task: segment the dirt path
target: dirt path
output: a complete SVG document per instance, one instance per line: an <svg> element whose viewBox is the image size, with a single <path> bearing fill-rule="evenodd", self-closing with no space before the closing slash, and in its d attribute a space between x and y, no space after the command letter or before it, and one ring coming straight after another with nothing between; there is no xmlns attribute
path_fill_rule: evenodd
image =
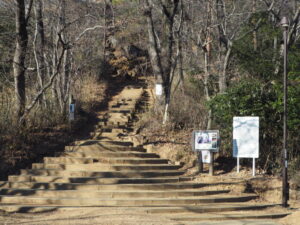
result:
<svg viewBox="0 0 300 225"><path fill-rule="evenodd" d="M160 190L164 197L158 198L158 193L154 196L155 192L151 193L151 189L147 190L152 194L147 197L143 196L136 199L133 196L146 193L134 193L139 190L134 188L133 195L128 195L127 204L132 206L122 207L118 207L119 202L115 207L113 201L119 201L121 204L124 199L116 197L118 195L122 196L124 190L119 188L119 192L111 194L113 196L105 196L102 200L99 196L98 198L89 197L92 193L86 195L91 189L83 190L81 196L68 196L60 197L62 193L58 190L52 190L57 192L54 201L52 197L39 198L44 202L37 206L41 208L55 201L57 205L62 204L51 212L35 213L13 213L9 214L4 212L0 214L0 225L17 224L44 225L63 225L104 224L108 225L123 224L134 225L167 224L200 224L245 225L274 225L280 222L287 225L298 225L299 217L299 213L295 213L289 217L282 220L250 220L238 219L238 216L251 216L254 214L266 213L266 214L290 212L278 207L262 208L266 210L260 210L256 208L257 211L247 211L247 209L242 210L242 207L251 205L256 207L267 202L258 201L250 196L255 194L245 192L246 188L250 185L254 186L258 183L245 176L240 175L237 179L232 173L222 174L216 173L216 177L211 177L201 174L197 176L191 181L193 177L181 177L182 182L184 178L188 178L186 185L191 189L191 185L198 184L203 185L204 191L203 199L201 199L202 194L198 196L196 192L202 190L199 185L199 190L193 190L196 194L186 197L180 195L180 189L177 194L179 194L175 196L172 189L168 190L164 188ZM117 96L112 99L109 105L111 114L107 114L99 113L99 120L100 130L93 132L92 142L102 143L103 139L111 141L112 146L119 148L125 148L112 143L116 140L121 141L131 141L132 137L124 135L127 132L120 134L120 126L126 126L126 122L129 118L128 111L132 110L129 106L134 103L134 99L141 95L141 89L132 89L131 87L122 91L122 96ZM91 140L82 140L73 146L69 146L74 150L64 153L70 156L70 158L62 156L61 158L49 158L42 164L36 165L43 169L46 164L59 166L58 162L68 164L63 170L77 167L79 164L81 168L94 167L99 169L101 165L93 164L94 161L89 164L85 164L82 162L88 159L84 158L75 158L79 155L102 153L109 153L104 151L97 152L92 148L92 144L85 145L80 142L91 142ZM26 180L30 185L35 179L46 179L42 182L46 182L48 178L41 176L33 176L15 176L11 177L11 181L14 179L15 184L19 184ZM230 209L225 207L232 207L234 200L230 198L243 198L243 195L248 195L252 198L245 205L242 200L238 200L235 205L236 209ZM119 163L127 163L139 160L148 160L142 158L138 159L122 158L110 158L111 162L115 161ZM163 208L169 210L168 207L172 210L163 215L160 208L158 213L151 211L148 206L151 205L156 209L159 204ZM213 221L218 215L220 220L227 219L223 222L216 221L214 222L198 222L208 218ZM81 207L69 207L67 201L73 199L78 200L73 205L81 205ZM27 204L32 204L33 204L39 197L25 196L32 199L30 203L27 198ZM212 197L211 198L207 191L217 191L220 195ZM180 180L177 175L171 178L167 177L166 180L178 179L175 181L180 187ZM69 177L55 177L62 182L70 181ZM147 185L156 185L148 181L149 177L144 177L146 183L141 186L144 187ZM101 183L105 191L112 189L107 185L110 183ZM120 177L120 183L125 181L121 178L130 179L129 174L124 174L129 177ZM9 199L11 197L7 196L5 197L0 197L1 202ZM180 208L178 214L174 213L172 208ZM136 152L131 154L151 154L148 152ZM103 175L98 182L104 181L107 175ZM157 158L150 159L151 162L162 160ZM49 194L48 191L39 191L40 194ZM227 220L229 218L237 218L235 222ZM168 161L164 166L168 167L177 165L170 165ZM213 199L205 203L204 201L207 197ZM105 200L110 201L110 205L105 206ZM112 148L113 152L108 152L111 154L119 153ZM91 207L88 205L101 205L101 207ZM167 183L165 187L174 185L168 184L169 181L162 181ZM192 194L187 187L186 194ZM223 189L228 195L221 195ZM176 219L183 221L189 220L187 222L176 222ZM110 173L118 174L118 171L110 171ZM278 192L270 194L277 197ZM53 168L47 168L49 174ZM270 183L266 180L266 189ZM219 211L215 209L222 209L226 211ZM23 202L18 202L19 205L25 203ZM209 211L209 206L214 211ZM107 192L101 192L101 196ZM219 200L223 198L229 201ZM93 150L90 154L88 150ZM118 180L114 184L118 185ZM176 201L178 203L168 203ZM135 174L133 179L137 178ZM278 186L274 180L274 184ZM121 105L124 108L120 109ZM103 159L99 158L100 162ZM104 165L107 162L103 161ZM76 172L71 169L71 172ZM122 185L122 188L127 187ZM140 202L145 201L144 204ZM140 205L144 207L137 207ZM155 178L152 177L154 182ZM151 167L155 167L153 164ZM78 178L72 178L73 180ZM50 185L47 187L50 189ZM49 199L49 202L45 201ZM180 207L176 207L180 204ZM112 126L113 128L108 128ZM58 171L59 173L63 171ZM113 177L108 177L114 179ZM83 207L85 205L88 207Z"/></svg>

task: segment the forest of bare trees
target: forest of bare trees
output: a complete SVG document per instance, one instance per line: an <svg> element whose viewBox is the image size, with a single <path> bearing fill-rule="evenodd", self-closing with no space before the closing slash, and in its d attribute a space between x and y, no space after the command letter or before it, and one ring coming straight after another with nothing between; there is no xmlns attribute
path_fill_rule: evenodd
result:
<svg viewBox="0 0 300 225"><path fill-rule="evenodd" d="M261 145L264 150L259 165L262 169L274 171L278 168L281 145L280 137L282 133L282 66L283 48L281 18L286 15L289 20L288 40L289 54L289 144L291 164L295 169L299 167L299 138L296 132L300 126L300 90L299 86L300 72L300 23L300 0L294 0L137 0L105 0L101 1L57 0L0 0L0 143L6 142L5 135L20 130L37 127L42 128L67 123L69 100L74 96L80 102L82 96L81 92L83 85L105 82L111 77L120 76L124 77L141 76L155 77L156 83L163 85L163 96L157 100L156 118L173 129L220 129L224 141L221 154L230 155L232 116L261 116ZM133 50L141 52L144 58L136 60L129 57Z"/></svg>

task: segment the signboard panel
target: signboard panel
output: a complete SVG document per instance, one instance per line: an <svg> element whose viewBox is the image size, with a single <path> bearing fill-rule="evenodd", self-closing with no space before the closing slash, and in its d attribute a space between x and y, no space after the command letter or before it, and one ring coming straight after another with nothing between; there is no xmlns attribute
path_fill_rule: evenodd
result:
<svg viewBox="0 0 300 225"><path fill-rule="evenodd" d="M233 155L234 157L243 158L258 158L259 156L259 117L234 117L233 120Z"/></svg>
<svg viewBox="0 0 300 225"><path fill-rule="evenodd" d="M162 84L156 84L155 87L155 91L157 96L161 96L163 93L163 89Z"/></svg>
<svg viewBox="0 0 300 225"><path fill-rule="evenodd" d="M75 111L75 104L70 104L69 112L72 113L76 112Z"/></svg>
<svg viewBox="0 0 300 225"><path fill-rule="evenodd" d="M219 148L220 139L219 136L219 131L215 130L201 130L197 131L194 131L193 134L193 141L192 139L193 149L195 151L200 151L207 150L211 151L218 152Z"/></svg>
<svg viewBox="0 0 300 225"><path fill-rule="evenodd" d="M69 107L69 120L72 121L75 119L75 104L70 104Z"/></svg>

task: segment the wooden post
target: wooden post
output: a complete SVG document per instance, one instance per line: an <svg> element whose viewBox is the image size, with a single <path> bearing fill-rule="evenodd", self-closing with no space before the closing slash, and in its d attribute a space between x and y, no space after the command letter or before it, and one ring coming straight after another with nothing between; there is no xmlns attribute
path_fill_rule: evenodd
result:
<svg viewBox="0 0 300 225"><path fill-rule="evenodd" d="M214 152L210 151L210 159L209 170L209 174L210 176L214 176Z"/></svg>
<svg viewBox="0 0 300 225"><path fill-rule="evenodd" d="M203 167L202 156L202 152L200 151L197 152L199 167L199 172L202 173L203 171Z"/></svg>

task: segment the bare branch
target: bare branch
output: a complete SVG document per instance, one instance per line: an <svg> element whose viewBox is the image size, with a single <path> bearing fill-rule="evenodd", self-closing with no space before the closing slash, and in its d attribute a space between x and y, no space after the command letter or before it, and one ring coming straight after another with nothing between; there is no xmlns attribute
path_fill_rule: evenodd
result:
<svg viewBox="0 0 300 225"><path fill-rule="evenodd" d="M293 18L293 19L290 30L288 34L288 38L287 42L289 46L293 40L292 41L294 34L295 36L295 32L296 33L299 22L300 14L300 7L298 7L296 12Z"/></svg>
<svg viewBox="0 0 300 225"><path fill-rule="evenodd" d="M32 8L33 4L33 0L30 0L27 10L25 16L26 14L26 20L25 18L26 24L27 25L29 20Z"/></svg>
<svg viewBox="0 0 300 225"><path fill-rule="evenodd" d="M59 73L59 69L61 65L63 60L62 60L66 49L63 48L63 49L59 58L59 61L56 68L56 72L50 77L50 79L47 84L44 85L41 89L36 95L32 101L30 105L27 106L23 115L20 119L19 122L21 125L25 118L36 104L37 103L39 99L49 87L51 87L52 84L55 78Z"/></svg>
<svg viewBox="0 0 300 225"><path fill-rule="evenodd" d="M112 28L116 28L113 26L108 26L108 27L100 25L95 25L97 26L87 28L82 32L81 32L75 40L74 43L75 43L81 39L88 31L90 31L100 28L105 28L103 29Z"/></svg>

